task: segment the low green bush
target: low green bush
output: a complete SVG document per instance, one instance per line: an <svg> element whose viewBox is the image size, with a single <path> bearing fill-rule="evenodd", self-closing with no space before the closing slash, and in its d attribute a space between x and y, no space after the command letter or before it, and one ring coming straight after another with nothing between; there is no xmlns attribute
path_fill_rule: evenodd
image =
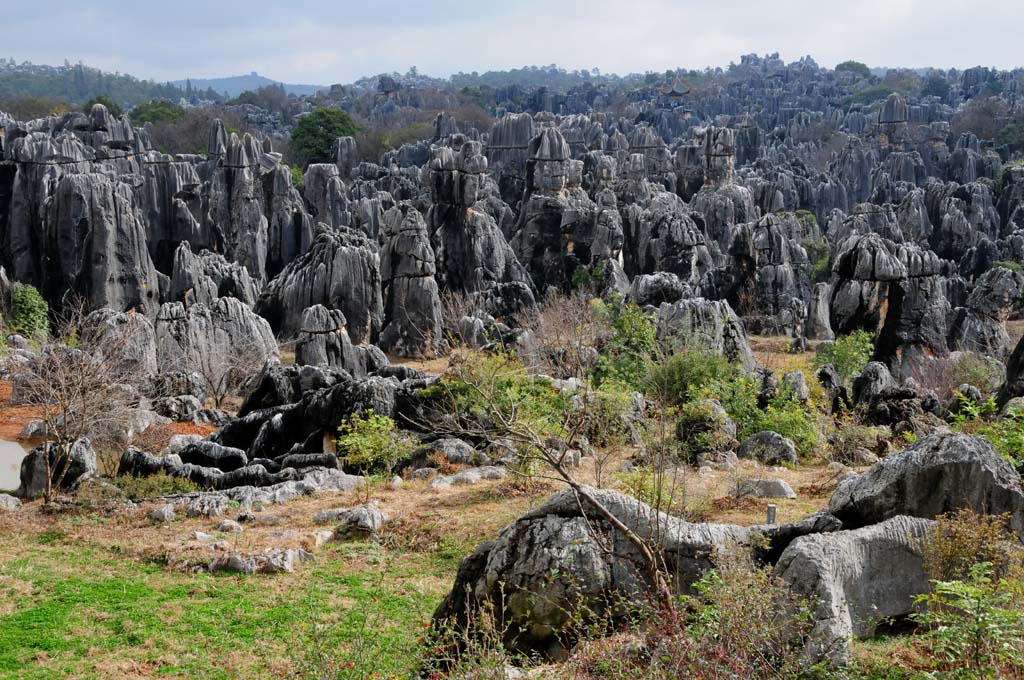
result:
<svg viewBox="0 0 1024 680"><path fill-rule="evenodd" d="M361 414L353 415L338 427L337 454L344 462L345 466L356 470L363 474L388 474L398 465L409 458L415 448L415 442L400 431L392 418L374 413L372 408Z"/></svg>
<svg viewBox="0 0 1024 680"><path fill-rule="evenodd" d="M437 382L419 392L432 418L440 422L455 420L455 429L483 433L502 428L494 424L495 416L502 421L519 420L543 436L563 436L566 417L572 407L570 395L555 389L549 379L529 375L518 358L508 352L483 356L473 355L457 358Z"/></svg>
<svg viewBox="0 0 1024 680"><path fill-rule="evenodd" d="M716 399L737 424L737 437L740 441L761 431L773 431L793 441L799 453L803 455L812 454L820 448L823 438L817 415L811 406L805 405L782 389L762 409L758 402L759 389L754 380L745 375L710 383L697 393L701 399Z"/></svg>
<svg viewBox="0 0 1024 680"><path fill-rule="evenodd" d="M35 287L23 284L16 284L12 293L12 305L13 319L10 325L11 330L30 339L40 340L46 337L49 332L48 304Z"/></svg>
<svg viewBox="0 0 1024 680"><path fill-rule="evenodd" d="M1001 455L1011 463L1019 472L1024 473L1024 410L1017 410L1009 413L1003 418L986 424L978 430L977 434L991 443Z"/></svg>
<svg viewBox="0 0 1024 680"><path fill-rule="evenodd" d="M173 476L162 471L157 474L143 477L125 476L116 477L111 480L114 485L124 492L128 499L137 502L158 497L195 492L202 490L199 486L188 478Z"/></svg>
<svg viewBox="0 0 1024 680"><path fill-rule="evenodd" d="M721 355L698 348L685 348L657 362L651 362L646 372L645 388L648 395L669 406L681 406L692 401L699 389L708 384L731 379L738 375L739 368Z"/></svg>
<svg viewBox="0 0 1024 680"><path fill-rule="evenodd" d="M940 669L931 677L942 678L990 678L1017 677L1024 668L1024 613L1015 607L1015 596L1019 597L1021 583L1014 580L992 578L992 564L981 562L971 566L966 580L932 581L933 591L917 597L915 602L924 609L911 617L929 630L923 637Z"/></svg>
<svg viewBox="0 0 1024 680"><path fill-rule="evenodd" d="M860 375L870 361L874 351L874 341L871 334L862 330L858 330L851 334L839 337L833 342L822 347L813 359L814 369L818 369L827 364L832 365L844 381L848 381L854 377Z"/></svg>

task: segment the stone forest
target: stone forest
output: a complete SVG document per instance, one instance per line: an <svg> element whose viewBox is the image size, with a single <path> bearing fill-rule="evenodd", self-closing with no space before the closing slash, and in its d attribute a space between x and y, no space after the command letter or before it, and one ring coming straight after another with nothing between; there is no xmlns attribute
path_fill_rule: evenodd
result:
<svg viewBox="0 0 1024 680"><path fill-rule="evenodd" d="M798 679L1024 678L1024 69L883 69L747 54L728 67L616 77L546 68L441 79L397 72L299 95L268 85L231 97L191 87L150 96L0 97L0 490L0 678L583 679ZM0 85L7 73L37 73L0 61ZM56 72L94 76L80 65Z"/></svg>

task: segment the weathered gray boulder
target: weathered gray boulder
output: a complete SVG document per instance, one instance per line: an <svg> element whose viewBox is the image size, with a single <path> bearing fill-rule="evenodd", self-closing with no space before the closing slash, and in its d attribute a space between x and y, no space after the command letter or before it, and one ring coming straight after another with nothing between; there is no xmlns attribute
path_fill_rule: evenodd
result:
<svg viewBox="0 0 1024 680"><path fill-rule="evenodd" d="M130 376L134 380L140 381L157 373L158 367L154 325L148 317L132 312L116 312L108 307L91 312L82 322L82 331L88 341L103 358L104 363L110 366L117 376Z"/></svg>
<svg viewBox="0 0 1024 680"><path fill-rule="evenodd" d="M437 270L437 280L441 288L464 294L492 292L498 297L488 299L492 307L506 308L514 312L533 305L534 299L531 279L505 238L494 219L478 202L482 198L481 189L487 184L487 159L482 155L480 143L466 141L457 149L443 146L436 148L427 173L433 201L426 220L432 234Z"/></svg>
<svg viewBox="0 0 1024 680"><path fill-rule="evenodd" d="M467 619L479 606L496 605L494 612L499 629L508 631L505 641L511 648L557 656L565 641L558 634L580 608L614 619L623 613L614 606L618 596L635 599L650 593L638 551L583 498L568 490L554 496L501 531L496 541L485 543L461 562L452 590L433 615L436 625L466 626ZM648 540L658 531L662 553L675 591L688 592L695 581L714 564L715 550L750 549L751 544L764 543L768 546L756 554L773 561L796 536L838 529L838 521L823 515L792 525L749 527L709 524L691 524L657 512L637 500L611 490L588 489L602 505L629 528Z"/></svg>
<svg viewBox="0 0 1024 680"><path fill-rule="evenodd" d="M213 305L219 297L236 297L249 307L254 306L259 292L259 287L245 267L237 263L227 261L223 256L206 250L194 255L188 242L184 240L175 251L173 272L171 276L170 289L165 296L168 301Z"/></svg>
<svg viewBox="0 0 1024 680"><path fill-rule="evenodd" d="M16 510L21 507L21 501L16 497L6 494L0 494L0 510L9 511Z"/></svg>
<svg viewBox="0 0 1024 680"><path fill-rule="evenodd" d="M155 455L130 445L122 455L118 471L118 475L128 475L140 477L148 476L164 472L170 474L182 466L182 460L175 452L167 455Z"/></svg>
<svg viewBox="0 0 1024 680"><path fill-rule="evenodd" d="M361 505L342 511L334 519L339 522L334 535L335 539L376 537L388 519L375 503Z"/></svg>
<svg viewBox="0 0 1024 680"><path fill-rule="evenodd" d="M389 364L388 360L381 350L372 345L359 346L352 343L346 328L346 320L341 310L332 310L320 305L315 305L303 311L302 324L296 344L295 353L295 364L299 366L314 366L346 370L359 379Z"/></svg>
<svg viewBox="0 0 1024 680"><path fill-rule="evenodd" d="M872 400L879 398L888 391L896 388L898 384L884 363L873 361L869 362L861 374L853 379L852 388L853 401L858 404L870 404Z"/></svg>
<svg viewBox="0 0 1024 680"><path fill-rule="evenodd" d="M737 228L730 251L732 280L726 295L736 305L743 299L748 309L743 316L754 316L760 332L774 334L797 334L802 328L806 312L806 302L811 297L809 260L795 233L797 219L791 215L769 214L754 223L741 225Z"/></svg>
<svg viewBox="0 0 1024 680"><path fill-rule="evenodd" d="M221 297L210 306L199 303L187 306L182 303L168 303L162 306L155 325L158 363L163 370L194 372L214 378L233 366L246 366L261 363L277 355L278 347L269 324L235 297Z"/></svg>
<svg viewBox="0 0 1024 680"><path fill-rule="evenodd" d="M659 306L663 303L674 303L687 296L689 291L677 275L670 272L659 271L653 274L642 274L635 277L630 286L629 299L639 306Z"/></svg>
<svg viewBox="0 0 1024 680"><path fill-rule="evenodd" d="M180 451L178 455L183 463L206 467L217 468L224 472L230 472L245 467L248 463L248 458L243 450L217 444L208 440L200 440L189 445Z"/></svg>
<svg viewBox="0 0 1024 680"><path fill-rule="evenodd" d="M161 397L154 400L152 406L154 412L161 416L176 422L185 422L193 420L198 413L204 409L203 404L197 397L190 395L182 395L171 397Z"/></svg>
<svg viewBox="0 0 1024 680"><path fill-rule="evenodd" d="M58 454L58 446L49 442L39 445L22 459L20 471L20 485L15 494L18 498L27 499L35 498L46 493L51 482L55 491L72 491L79 483L97 474L98 470L96 456L88 439L82 438L73 442L66 453Z"/></svg>
<svg viewBox="0 0 1024 680"><path fill-rule="evenodd" d="M644 191L651 193L644 200L621 206L623 239L622 252L624 269L629 275L652 274L666 272L676 275L684 285L697 286L707 272L714 268L716 262L712 251L709 247L707 234L701 230L694 215L686 204L674 194L643 185ZM717 253L718 244L711 244Z"/></svg>
<svg viewBox="0 0 1024 680"><path fill-rule="evenodd" d="M829 512L841 520L845 528L857 528L881 522L900 515L931 518L966 507L982 514L1011 514L1011 529L1024 537L1024 494L1020 477L1010 464L987 442L980 438L952 432L941 432L926 437L900 453L887 457L864 473L840 485L833 494L828 507Z"/></svg>
<svg viewBox="0 0 1024 680"><path fill-rule="evenodd" d="M794 499L798 496L787 481L780 479L741 479L734 484L730 491L731 496L741 497Z"/></svg>
<svg viewBox="0 0 1024 680"><path fill-rule="evenodd" d="M976 282L965 307L956 309L949 331L949 345L953 350L970 351L1003 359L1010 353L1012 341L1006 327L1006 321L1014 307L1019 304L1024 287L1024 274L1001 267L994 267L988 271Z"/></svg>
<svg viewBox="0 0 1024 680"><path fill-rule="evenodd" d="M736 453L739 458L751 458L767 465L777 465L783 463L794 463L798 462L797 452L793 441L783 437L778 433L770 431L763 431L750 436L742 442Z"/></svg>
<svg viewBox="0 0 1024 680"><path fill-rule="evenodd" d="M219 234L220 250L227 260L244 265L254 280L265 281L266 264L269 237L261 175L261 161L265 155L255 139L247 133L240 137L233 132L227 140L225 152L216 161L209 184L209 211L203 215L206 228Z"/></svg>
<svg viewBox="0 0 1024 680"><path fill-rule="evenodd" d="M895 244L875 234L858 235L851 236L843 242L833 260L833 281L829 306L831 327L834 332L841 335L850 333L858 329L877 332L884 322L888 309L889 284L908 278L906 266L899 260Z"/></svg>
<svg viewBox="0 0 1024 680"><path fill-rule="evenodd" d="M156 508L149 513L149 519L156 523L169 522L176 519L176 513L173 505L169 504L165 504Z"/></svg>
<svg viewBox="0 0 1024 680"><path fill-rule="evenodd" d="M56 304L69 292L85 297L92 308L108 307L117 311L137 310L149 316L155 315L160 303L160 283L147 247L147 235L141 212L129 185L101 174L67 174L60 179L46 207L47 228L43 234L45 275L40 287L45 297Z"/></svg>
<svg viewBox="0 0 1024 680"><path fill-rule="evenodd" d="M752 371L757 367L757 363L746 341L746 337L741 323L727 302L706 300L702 298L679 300L672 304L664 303L658 308L655 321L659 341L670 347L691 346L695 343L706 350L723 355L741 364L746 371Z"/></svg>
<svg viewBox="0 0 1024 680"><path fill-rule="evenodd" d="M911 517L895 516L881 523L850 531L840 531L799 537L789 544L776 565L775 571L796 595L807 599L812 606L814 624L805 652L809 661L825 660L842 665L850 661L850 644L854 637L864 638L873 636L877 627L886 619L902 617L917 611L913 598L929 591L929 582L923 566L922 549L933 521Z"/></svg>

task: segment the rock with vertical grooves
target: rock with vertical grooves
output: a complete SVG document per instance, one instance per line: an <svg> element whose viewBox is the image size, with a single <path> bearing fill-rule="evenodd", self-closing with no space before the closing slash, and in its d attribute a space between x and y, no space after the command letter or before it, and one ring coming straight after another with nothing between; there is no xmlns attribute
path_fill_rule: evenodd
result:
<svg viewBox="0 0 1024 680"><path fill-rule="evenodd" d="M805 648L805 654L809 662L826 661L842 665L850 662L850 645L854 638L872 637L878 625L886 619L903 617L916 611L915 596L929 592L929 581L923 565L923 546L934 522L914 517L895 516L881 523L854 530L815 534L796 538L784 551L775 567L776 574L797 596L808 599L812 608L814 625Z"/></svg>
<svg viewBox="0 0 1024 680"><path fill-rule="evenodd" d="M363 233L348 229L332 230L322 226L309 251L296 258L264 289L256 306L257 312L269 321L278 334L285 338L294 338L301 329L303 310L318 304L341 311L347 321L347 332L354 343L372 342L377 339L382 324L383 316L379 257L375 245Z"/></svg>
<svg viewBox="0 0 1024 680"><path fill-rule="evenodd" d="M444 345L443 319L438 288L435 278L436 270L434 254L423 218L409 203L401 203L385 214L385 243L381 253L381 273L384 302L384 324L378 344L384 351L407 357L433 355Z"/></svg>

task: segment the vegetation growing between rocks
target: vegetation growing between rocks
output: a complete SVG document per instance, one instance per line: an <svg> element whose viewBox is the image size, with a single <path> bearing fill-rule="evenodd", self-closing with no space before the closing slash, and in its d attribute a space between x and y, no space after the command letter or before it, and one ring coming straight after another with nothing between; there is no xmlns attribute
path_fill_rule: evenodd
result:
<svg viewBox="0 0 1024 680"><path fill-rule="evenodd" d="M832 365L845 382L862 373L864 369L871 359L874 349L874 338L862 329L848 335L839 337L835 341L820 348L813 361L814 368L819 369L825 365Z"/></svg>
<svg viewBox="0 0 1024 680"><path fill-rule="evenodd" d="M18 284L13 288L12 299L13 316L10 326L10 330L34 341L41 341L49 334L49 307L47 303L34 286L23 284Z"/></svg>
<svg viewBox="0 0 1024 680"><path fill-rule="evenodd" d="M346 465L362 474L388 474L401 463L408 459L415 447L414 442L406 435L400 432L392 418L374 413L372 408L361 414L352 416L338 427L337 449L339 457L343 458Z"/></svg>
<svg viewBox="0 0 1024 680"><path fill-rule="evenodd" d="M331 162L330 153L332 145L337 138L356 135L358 128L348 113L340 109L318 108L300 118L291 136L291 151L305 164Z"/></svg>

